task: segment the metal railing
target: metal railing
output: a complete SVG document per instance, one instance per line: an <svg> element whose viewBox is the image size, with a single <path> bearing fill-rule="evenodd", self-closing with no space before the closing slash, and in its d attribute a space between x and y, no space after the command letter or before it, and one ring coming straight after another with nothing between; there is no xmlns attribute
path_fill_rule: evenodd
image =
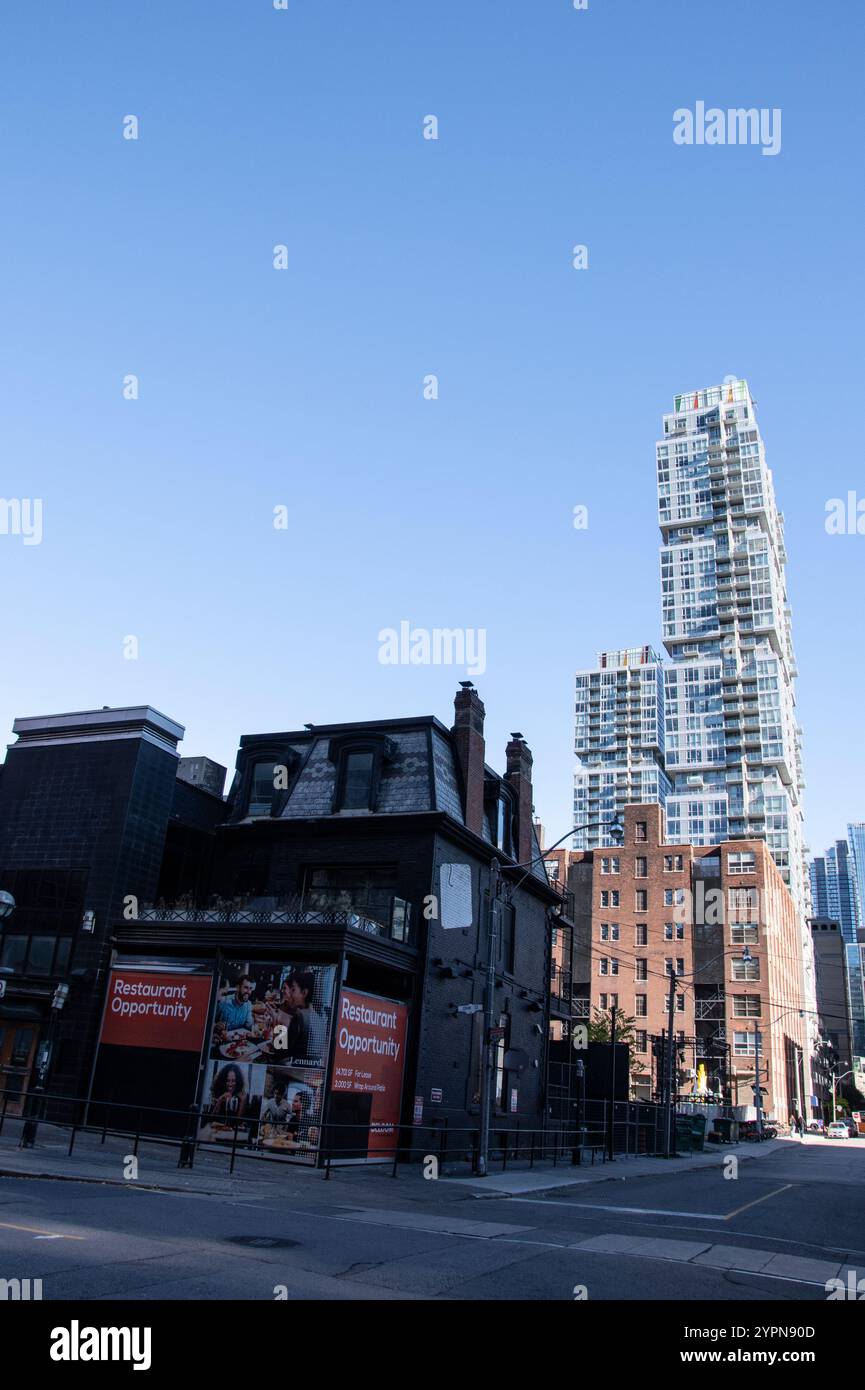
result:
<svg viewBox="0 0 865 1390"><path fill-rule="evenodd" d="M98 1136L103 1146L109 1136L132 1140L132 1155L137 1157L142 1143L178 1150L177 1167L193 1167L198 1154L225 1156L229 1175L234 1173L240 1160L320 1167L328 1180L335 1164L361 1161L390 1163L392 1177L398 1176L399 1166L435 1157L440 1167L467 1165L476 1173L478 1164L479 1126L453 1125L446 1116L424 1125L393 1124L377 1132L368 1125L326 1123L319 1126L304 1125L292 1150L270 1150L262 1133L264 1122L258 1117L219 1118L224 1137L215 1139L204 1134L211 1117L207 1109L193 1106L186 1110L37 1092L30 1095L22 1115L8 1115L8 1096L0 1103L0 1136L10 1119L22 1127L21 1146L35 1147L40 1126L69 1133L67 1156L71 1158L80 1135ZM607 1101L587 1101L580 1117L569 1125L557 1120L544 1127L517 1121L492 1129L488 1165L500 1162L503 1173L513 1162L527 1163L530 1170L539 1162L574 1166L621 1157L657 1156L663 1154L664 1118L662 1107L644 1102L615 1102L611 1117Z"/></svg>
<svg viewBox="0 0 865 1390"><path fill-rule="evenodd" d="M297 898L238 897L230 899L217 899L205 906L192 905L182 900L177 904L145 904L140 907L133 921L202 924L339 927L396 941L400 944L413 944L414 928L412 905L396 897L390 898L385 921L368 913L351 908L307 907ZM401 912L394 911L397 904Z"/></svg>

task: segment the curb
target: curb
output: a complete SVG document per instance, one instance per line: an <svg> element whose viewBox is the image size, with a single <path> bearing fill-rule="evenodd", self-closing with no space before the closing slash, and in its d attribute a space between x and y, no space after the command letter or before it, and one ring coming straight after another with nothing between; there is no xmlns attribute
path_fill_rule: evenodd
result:
<svg viewBox="0 0 865 1390"><path fill-rule="evenodd" d="M186 1195L200 1195L216 1197L228 1196L233 1194L218 1191L206 1190L198 1188L194 1189L151 1183L145 1183L138 1180L134 1181L51 1172L22 1171L0 1167L0 1177L10 1177L26 1180L65 1181L96 1185L106 1185L129 1189L133 1189L161 1192L174 1192Z"/></svg>

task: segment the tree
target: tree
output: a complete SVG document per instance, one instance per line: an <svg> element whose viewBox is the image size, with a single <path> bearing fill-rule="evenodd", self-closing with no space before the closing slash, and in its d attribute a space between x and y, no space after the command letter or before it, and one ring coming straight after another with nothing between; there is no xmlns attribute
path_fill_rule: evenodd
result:
<svg viewBox="0 0 865 1390"><path fill-rule="evenodd" d="M630 1049L630 1066L631 1074L638 1077L646 1072L646 1068L635 1053L636 1038L635 1033L636 1019L617 1010L616 1017L616 1042L627 1044ZM593 1042L609 1043L611 1039L612 1021L612 1011L594 1008L593 1016L588 1025L588 1041Z"/></svg>

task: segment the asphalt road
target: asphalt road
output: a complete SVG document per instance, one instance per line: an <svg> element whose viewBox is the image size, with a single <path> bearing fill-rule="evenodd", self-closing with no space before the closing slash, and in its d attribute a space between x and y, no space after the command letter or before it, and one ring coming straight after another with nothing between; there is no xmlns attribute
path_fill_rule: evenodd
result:
<svg viewBox="0 0 865 1390"><path fill-rule="evenodd" d="M865 1277L865 1141L820 1142L787 1147L758 1161L740 1163L737 1177L726 1178L718 1167L656 1176L573 1186L540 1196L468 1199L466 1186L442 1183L433 1202L412 1201L409 1182L395 1184L392 1202L383 1183L293 1186L283 1202L151 1192L139 1188L12 1178L0 1179L0 1278L41 1279L43 1300L252 1299L371 1299L572 1300L576 1291L589 1299L826 1301L826 1274L846 1265Z"/></svg>

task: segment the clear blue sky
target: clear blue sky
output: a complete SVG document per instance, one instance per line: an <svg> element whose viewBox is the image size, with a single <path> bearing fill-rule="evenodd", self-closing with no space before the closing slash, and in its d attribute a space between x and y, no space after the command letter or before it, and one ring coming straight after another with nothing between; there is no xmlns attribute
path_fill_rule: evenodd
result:
<svg viewBox="0 0 865 1390"><path fill-rule="evenodd" d="M449 723L459 670L379 665L377 632L406 618L419 627L485 627L489 669L475 680L487 707L488 761L501 767L509 730L523 730L535 754L537 810L554 839L571 824L573 673L604 647L661 640L653 444L674 393L741 374L751 383L787 529L807 779L807 837L816 851L864 812L861 605L865 538L825 535L825 500L865 486L862 458L862 8L848 3L593 0L585 13L560 0L291 0L285 13L266 0L51 1L10 6L4 22L0 157L5 195L0 254L5 327L0 372L5 439L0 496L44 499L43 544L0 535L2 654L0 729L17 715L148 701L187 725L185 749L232 765L239 734L330 721L435 713ZM782 151L673 145L673 110L695 104L782 108ZM571 269L573 244L589 245L589 271ZM124 374L140 376L140 400L122 400ZM140 140L121 139L124 115L140 117ZM439 375L440 400L422 400L425 374ZM273 244L289 246L289 270L272 269ZM439 117L439 141L421 139L424 115ZM273 530L272 509L289 506L290 530ZM590 507L589 530L572 529L577 503ZM124 636L139 638L139 660L123 660Z"/></svg>

